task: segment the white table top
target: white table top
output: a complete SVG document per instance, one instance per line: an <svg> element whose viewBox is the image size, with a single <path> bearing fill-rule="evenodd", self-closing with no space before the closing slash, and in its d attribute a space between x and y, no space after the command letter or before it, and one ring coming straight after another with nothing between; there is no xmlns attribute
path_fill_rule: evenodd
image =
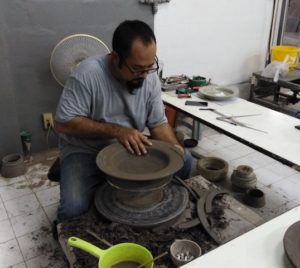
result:
<svg viewBox="0 0 300 268"><path fill-rule="evenodd" d="M231 137L238 140L247 145L278 160L290 165L294 164L300 166L300 130L294 128L296 125L300 125L300 120L293 117L270 109L236 97L227 101L210 101L199 98L196 93L192 93L192 98L186 99L179 99L174 92L162 92L162 98L164 102L184 112L203 123L218 130ZM243 127L230 124L216 119L218 115L211 111L199 111L200 107L188 106L184 104L186 100L208 101L208 107L215 109L220 112L229 116L236 115L260 114L257 116L237 118L238 121L245 123L254 128L268 132L265 133Z"/></svg>
<svg viewBox="0 0 300 268"><path fill-rule="evenodd" d="M293 268L285 254L283 244L283 238L286 231L292 224L300 220L300 206L295 208L242 235L196 259L184 266L191 268L195 267L208 268L216 267L245 268Z"/></svg>

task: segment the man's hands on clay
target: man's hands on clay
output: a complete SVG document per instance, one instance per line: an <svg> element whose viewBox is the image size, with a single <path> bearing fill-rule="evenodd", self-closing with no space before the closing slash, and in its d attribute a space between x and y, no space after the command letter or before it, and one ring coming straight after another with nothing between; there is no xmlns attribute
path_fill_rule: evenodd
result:
<svg viewBox="0 0 300 268"><path fill-rule="evenodd" d="M132 154L142 155L143 154L147 154L147 149L146 151L145 145L147 145L151 146L152 144L147 137L142 134L142 133L135 129L123 127L121 127L118 131L116 137L121 144Z"/></svg>

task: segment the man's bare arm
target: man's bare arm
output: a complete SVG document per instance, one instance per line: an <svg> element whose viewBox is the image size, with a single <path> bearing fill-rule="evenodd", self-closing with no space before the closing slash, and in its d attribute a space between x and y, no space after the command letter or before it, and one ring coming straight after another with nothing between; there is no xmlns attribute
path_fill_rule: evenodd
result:
<svg viewBox="0 0 300 268"><path fill-rule="evenodd" d="M154 139L161 140L169 143L172 144L179 149L180 149L181 152L184 153L183 147L180 145L173 131L173 130L168 123L164 123L164 124L150 130L151 136Z"/></svg>
<svg viewBox="0 0 300 268"><path fill-rule="evenodd" d="M77 116L67 122L55 122L55 127L58 132L68 135L85 138L101 138L106 139L111 138L115 138L131 153L135 153L139 155L147 153L144 145L151 145L148 139L142 133L135 129L131 128L124 127L116 124L99 122L90 119L86 117L81 116Z"/></svg>

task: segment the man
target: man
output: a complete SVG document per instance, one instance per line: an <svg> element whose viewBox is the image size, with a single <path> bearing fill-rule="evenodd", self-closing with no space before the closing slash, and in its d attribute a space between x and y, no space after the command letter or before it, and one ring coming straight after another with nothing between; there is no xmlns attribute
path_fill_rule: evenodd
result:
<svg viewBox="0 0 300 268"><path fill-rule="evenodd" d="M82 62L67 81L58 106L55 118L55 128L60 134L61 160L60 188L61 192L60 203L58 210L58 221L61 222L80 215L88 210L97 186L104 181L104 175L97 167L95 161L97 153L106 146L114 142L119 142L132 154L142 155L147 153L146 147L151 145L151 141L141 132L148 126L152 138L168 142L184 151L176 139L165 117L163 104L160 96L161 88L157 74L158 62L156 55L156 40L153 32L148 25L140 21L125 21L118 26L114 33L112 44L113 51L109 55L92 57ZM188 178L191 165L191 155L185 152L185 167L177 174L183 178Z"/></svg>

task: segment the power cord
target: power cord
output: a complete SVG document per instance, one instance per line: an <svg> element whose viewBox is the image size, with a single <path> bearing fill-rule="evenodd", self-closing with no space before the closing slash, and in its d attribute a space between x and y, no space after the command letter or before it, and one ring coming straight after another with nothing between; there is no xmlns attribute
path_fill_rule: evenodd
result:
<svg viewBox="0 0 300 268"><path fill-rule="evenodd" d="M52 129L52 131L58 139L59 136L55 129L53 124L49 124L48 129L47 127L46 142L47 148L50 149L49 140L50 135L51 131Z"/></svg>

